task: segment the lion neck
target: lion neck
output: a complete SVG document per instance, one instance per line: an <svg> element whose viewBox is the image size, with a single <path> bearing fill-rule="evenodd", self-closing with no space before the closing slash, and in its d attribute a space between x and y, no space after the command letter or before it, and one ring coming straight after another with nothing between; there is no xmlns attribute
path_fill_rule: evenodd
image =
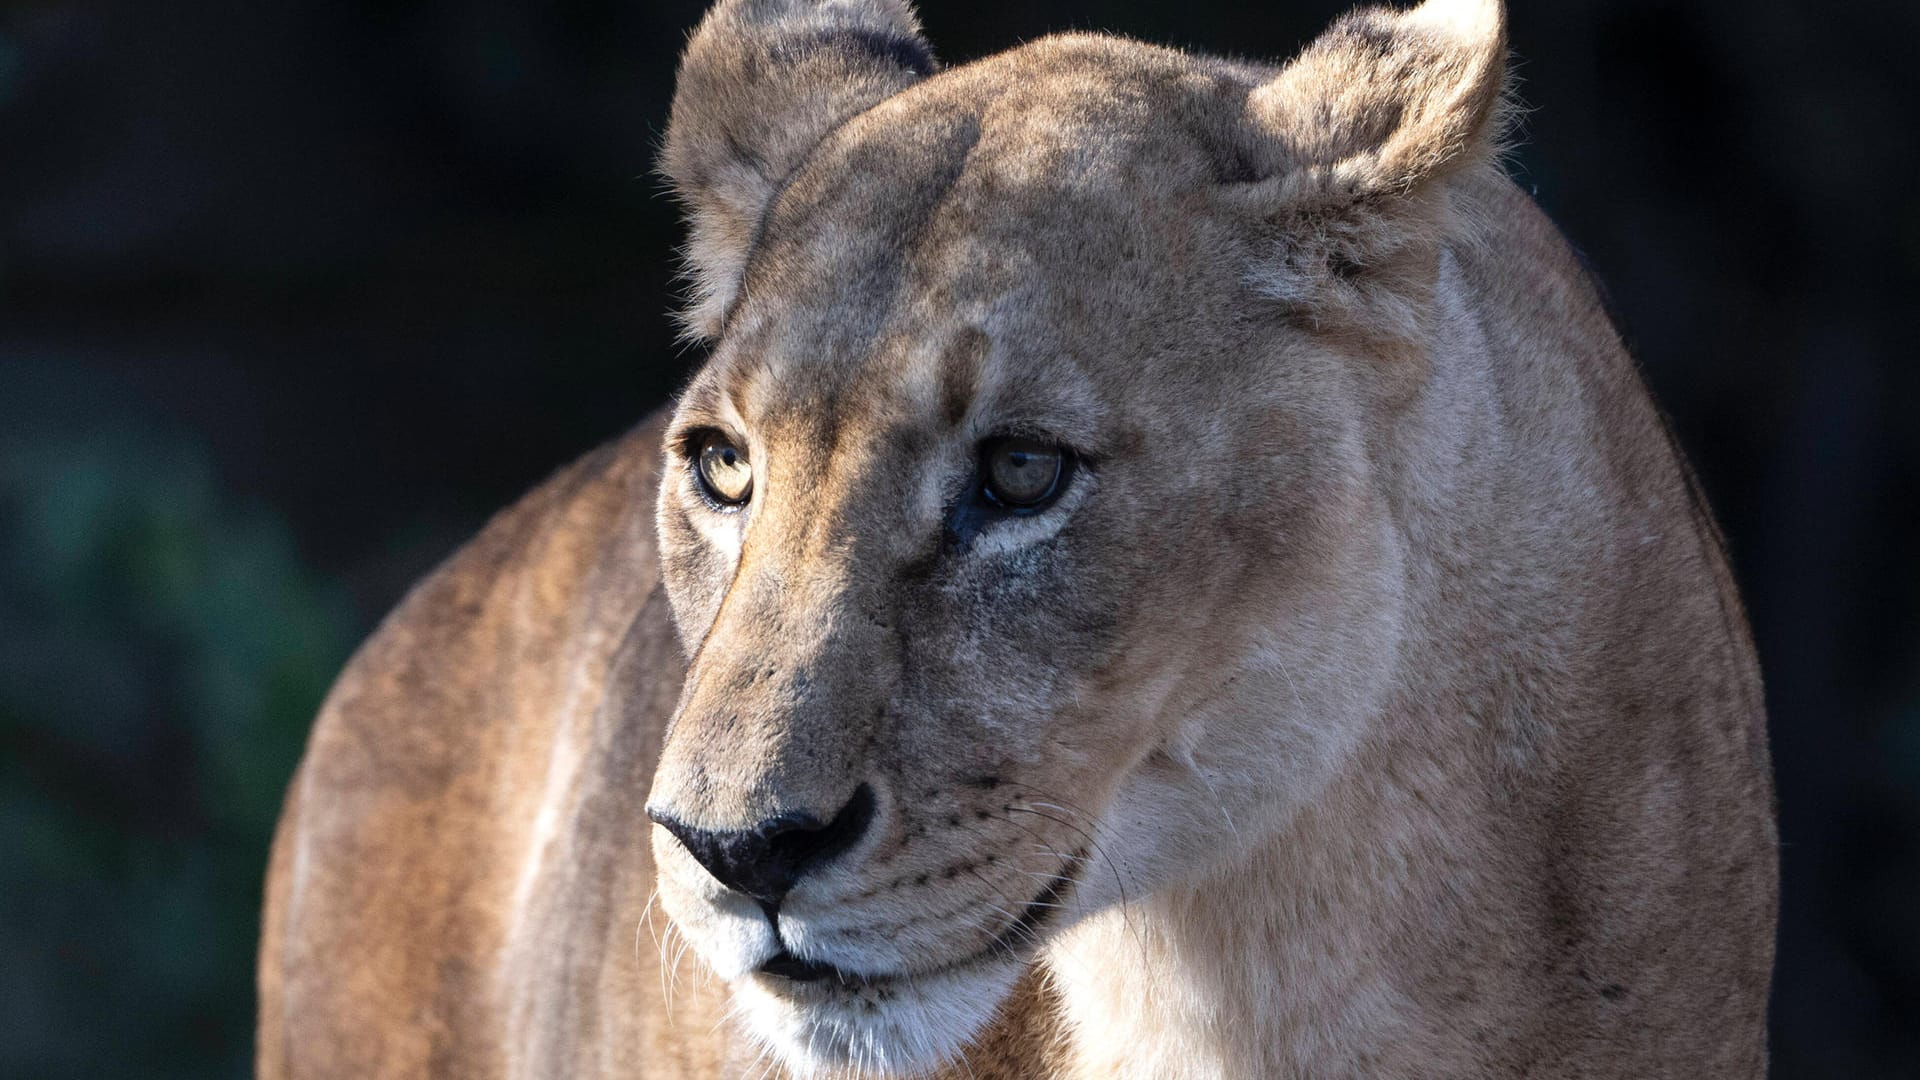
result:
<svg viewBox="0 0 1920 1080"><path fill-rule="evenodd" d="M1050 946L1043 960L1056 990L1074 1076L1118 1077L1341 1075L1363 1059L1380 1063L1376 1075L1424 1075L1421 1061L1470 1073L1476 1049L1459 1034L1501 1007L1493 990L1453 1014L1422 989L1458 981L1460 969L1512 948L1500 935L1501 891L1521 887L1513 874L1522 841L1513 806L1445 777L1446 766L1417 760L1391 737L1371 744L1333 786L1296 816L1288 828L1206 879L1159 889L1145 899L1103 912L1072 928ZM1507 1016L1522 1015L1523 1003L1508 1003Z"/></svg>

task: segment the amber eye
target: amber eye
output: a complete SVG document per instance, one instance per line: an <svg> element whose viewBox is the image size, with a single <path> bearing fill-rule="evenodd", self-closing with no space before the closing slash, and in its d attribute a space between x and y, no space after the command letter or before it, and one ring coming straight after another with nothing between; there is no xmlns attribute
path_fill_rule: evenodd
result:
<svg viewBox="0 0 1920 1080"><path fill-rule="evenodd" d="M695 462L697 477L706 494L717 503L727 506L743 506L751 496L753 476L751 466L745 451L737 447L724 435L718 432L709 432L701 438Z"/></svg>
<svg viewBox="0 0 1920 1080"><path fill-rule="evenodd" d="M1059 495L1070 460L1060 447L1021 437L1006 437L988 441L982 448L982 494L991 503L1015 511L1036 511Z"/></svg>

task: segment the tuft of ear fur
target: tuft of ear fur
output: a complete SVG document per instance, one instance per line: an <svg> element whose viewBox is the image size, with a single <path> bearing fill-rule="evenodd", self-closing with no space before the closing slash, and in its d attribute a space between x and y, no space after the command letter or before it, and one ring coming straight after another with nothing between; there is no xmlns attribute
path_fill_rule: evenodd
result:
<svg viewBox="0 0 1920 1080"><path fill-rule="evenodd" d="M1345 198L1407 194L1424 181L1491 154L1505 75L1505 20L1502 0L1429 0L1408 12L1372 7L1347 14L1248 98L1252 122L1279 152L1294 196Z"/></svg>
<svg viewBox="0 0 1920 1080"><path fill-rule="evenodd" d="M1265 177L1242 196L1276 236L1275 248L1252 270L1253 285L1323 332L1350 336L1369 355L1412 362L1423 350L1442 237L1450 234L1454 219L1442 178L1495 160L1502 121L1505 75L1505 24L1502 0L1428 0L1410 12L1368 7L1344 16L1288 65L1253 89L1240 122L1251 130L1242 143L1256 174Z"/></svg>
<svg viewBox="0 0 1920 1080"><path fill-rule="evenodd" d="M692 338L712 338L734 299L763 212L790 172L838 125L935 71L935 61L907 0L720 0L694 32L682 57L661 166L688 210L690 234L686 255L693 284L692 303L681 319Z"/></svg>

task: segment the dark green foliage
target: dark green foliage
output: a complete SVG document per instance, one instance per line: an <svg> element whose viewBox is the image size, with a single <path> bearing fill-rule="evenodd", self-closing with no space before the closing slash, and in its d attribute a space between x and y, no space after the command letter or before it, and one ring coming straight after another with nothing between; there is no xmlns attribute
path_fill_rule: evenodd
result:
<svg viewBox="0 0 1920 1080"><path fill-rule="evenodd" d="M303 567L285 523L268 510L227 494L195 437L138 426L139 417L121 416L92 430L50 430L29 420L34 401L14 399L7 410L12 436L0 441L0 839L1 955L0 1075L57 1076L244 1074L250 1051L251 964L265 847L308 723L359 628L341 594Z"/></svg>

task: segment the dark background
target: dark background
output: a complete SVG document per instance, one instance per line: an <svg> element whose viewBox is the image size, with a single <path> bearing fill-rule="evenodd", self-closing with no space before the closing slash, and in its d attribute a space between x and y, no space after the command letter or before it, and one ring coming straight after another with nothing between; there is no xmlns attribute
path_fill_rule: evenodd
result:
<svg viewBox="0 0 1920 1080"><path fill-rule="evenodd" d="M0 1068L5 1076L240 1076L249 1064L256 910L267 836L311 714L338 666L407 585L543 474L639 420L699 359L672 344L674 208L650 174L678 52L699 2L477 0L15 1L0 5ZM1767 673L1782 820L1785 891L1774 1015L1777 1076L1920 1076L1920 436L1915 301L1919 281L1920 2L1522 0L1511 17L1523 95L1532 107L1514 169L1608 282L1632 343L1727 528ZM975 57L1055 29L1094 28L1240 55L1286 56L1343 6L1337 2L925 0L931 40L949 62Z"/></svg>

